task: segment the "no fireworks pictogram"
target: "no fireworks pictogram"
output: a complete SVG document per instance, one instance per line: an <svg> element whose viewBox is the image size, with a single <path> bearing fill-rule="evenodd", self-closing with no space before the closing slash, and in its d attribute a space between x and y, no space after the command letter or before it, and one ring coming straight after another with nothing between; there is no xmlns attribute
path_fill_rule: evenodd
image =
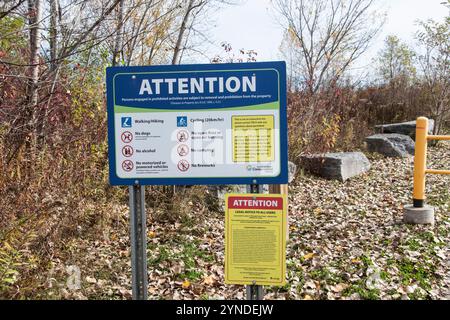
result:
<svg viewBox="0 0 450 320"><path fill-rule="evenodd" d="M133 162L129 160L126 160L122 162L122 167L124 171L129 172L133 170L134 166Z"/></svg>
<svg viewBox="0 0 450 320"><path fill-rule="evenodd" d="M130 143L133 139L133 134L131 132L127 131L126 131L121 134L121 138L122 142L126 143Z"/></svg>
<svg viewBox="0 0 450 320"><path fill-rule="evenodd" d="M185 172L189 169L190 165L186 160L181 160L179 161L177 166L180 171Z"/></svg>

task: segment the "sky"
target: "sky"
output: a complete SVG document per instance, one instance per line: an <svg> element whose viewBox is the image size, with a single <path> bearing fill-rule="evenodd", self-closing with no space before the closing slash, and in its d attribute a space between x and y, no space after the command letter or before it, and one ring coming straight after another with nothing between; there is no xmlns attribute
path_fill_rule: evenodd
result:
<svg viewBox="0 0 450 320"><path fill-rule="evenodd" d="M247 50L252 49L258 53L257 61L282 60L279 49L282 38L283 29L269 0L244 0L243 4L229 6L221 9L214 14L213 19L215 26L212 30L214 37L213 41L218 44L224 41L230 43L235 50L243 48ZM366 54L361 56L355 67L363 68L371 64L372 60L383 46L383 42L387 35L396 35L410 46L414 45L414 33L418 28L416 24L416 20L426 20L432 18L436 20L441 20L447 15L447 9L440 3L444 0L378 0L376 6L387 13L387 20L382 30ZM213 55L221 52L219 47L211 49Z"/></svg>

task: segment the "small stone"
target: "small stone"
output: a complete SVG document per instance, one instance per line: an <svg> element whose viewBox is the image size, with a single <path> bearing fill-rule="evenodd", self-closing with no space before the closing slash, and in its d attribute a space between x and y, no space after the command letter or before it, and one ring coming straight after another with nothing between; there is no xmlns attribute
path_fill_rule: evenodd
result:
<svg viewBox="0 0 450 320"><path fill-rule="evenodd" d="M88 276L85 278L86 282L93 284L97 283L97 280L95 278Z"/></svg>

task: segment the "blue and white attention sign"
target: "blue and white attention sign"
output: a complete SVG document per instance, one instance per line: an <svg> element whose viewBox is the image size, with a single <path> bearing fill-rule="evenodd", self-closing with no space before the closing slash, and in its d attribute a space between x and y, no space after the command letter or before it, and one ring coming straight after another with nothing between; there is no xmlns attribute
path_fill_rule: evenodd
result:
<svg viewBox="0 0 450 320"><path fill-rule="evenodd" d="M115 185L131 185L137 183L144 185L254 184L282 184L288 182L287 163L286 67L284 62L251 63L129 67L112 67L107 69L107 99L110 184Z"/></svg>

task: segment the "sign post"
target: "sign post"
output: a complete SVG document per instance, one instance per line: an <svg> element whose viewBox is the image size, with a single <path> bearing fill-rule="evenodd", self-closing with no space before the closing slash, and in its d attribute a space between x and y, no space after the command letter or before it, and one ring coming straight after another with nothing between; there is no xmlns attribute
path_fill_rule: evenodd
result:
<svg viewBox="0 0 450 320"><path fill-rule="evenodd" d="M252 284L250 285L246 285L246 299L249 300L263 300L264 296L264 287L261 285ZM248 188L247 192L250 193L255 194L262 193L262 185L252 184L246 187Z"/></svg>
<svg viewBox="0 0 450 320"><path fill-rule="evenodd" d="M133 300L147 300L147 254L146 223L145 200L145 187L137 184L129 187L130 226L131 252L132 282L132 296Z"/></svg>

